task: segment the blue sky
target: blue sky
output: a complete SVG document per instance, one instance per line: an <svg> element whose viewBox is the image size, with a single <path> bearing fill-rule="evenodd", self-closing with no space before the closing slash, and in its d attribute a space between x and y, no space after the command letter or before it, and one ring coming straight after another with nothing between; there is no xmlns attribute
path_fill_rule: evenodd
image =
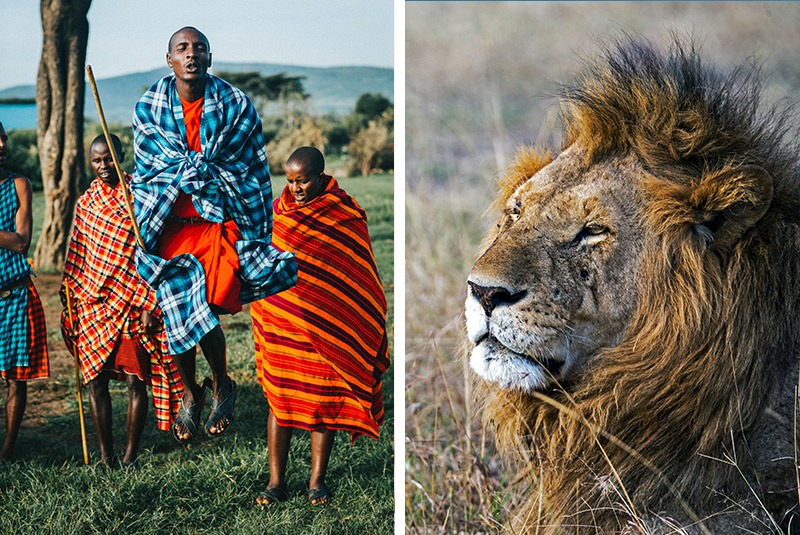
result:
<svg viewBox="0 0 800 535"><path fill-rule="evenodd" d="M211 43L214 62L259 62L311 66L363 65L385 67L393 67L393 0L196 0L190 3L167 0L94 0L88 14L90 29L86 62L92 65L96 78L103 78L165 66L166 43L174 31L185 25L196 26L207 35ZM0 30L0 89L19 85L34 84L41 54L41 24L38 0L0 0L2 23Z"/></svg>

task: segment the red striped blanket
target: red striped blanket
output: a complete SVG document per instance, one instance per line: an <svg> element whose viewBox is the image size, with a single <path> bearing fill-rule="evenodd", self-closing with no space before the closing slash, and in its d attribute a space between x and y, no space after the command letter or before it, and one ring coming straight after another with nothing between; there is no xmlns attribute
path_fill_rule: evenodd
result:
<svg viewBox="0 0 800 535"><path fill-rule="evenodd" d="M363 433L377 439L378 429L384 418L381 376L389 364L385 298L372 251L364 210L330 176L325 192L303 207L297 206L286 187L274 204L273 242L278 249L295 252L299 273L296 287L251 304L258 376L273 413L281 425L309 429L336 429L350 432L352 440Z"/></svg>

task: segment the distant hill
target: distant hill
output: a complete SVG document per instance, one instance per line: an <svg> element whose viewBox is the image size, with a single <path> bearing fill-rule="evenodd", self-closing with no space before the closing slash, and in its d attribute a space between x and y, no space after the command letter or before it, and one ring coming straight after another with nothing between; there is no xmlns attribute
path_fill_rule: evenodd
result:
<svg viewBox="0 0 800 535"><path fill-rule="evenodd" d="M264 75L284 73L290 76L304 76L303 84L306 92L311 95L310 102L314 111L321 113L333 113L344 115L352 111L358 97L364 93L381 93L394 102L393 69L389 68L354 66L332 67L308 67L288 65L256 63L215 63L211 73L227 72L257 71ZM169 68L160 69L108 78L101 78L102 73L95 73L106 119L110 122L129 123L134 106L144 91L158 79L170 73ZM35 98L35 86L28 85L8 88L0 91L0 99L13 98ZM97 120L91 89L87 86L85 101L85 115L91 120Z"/></svg>

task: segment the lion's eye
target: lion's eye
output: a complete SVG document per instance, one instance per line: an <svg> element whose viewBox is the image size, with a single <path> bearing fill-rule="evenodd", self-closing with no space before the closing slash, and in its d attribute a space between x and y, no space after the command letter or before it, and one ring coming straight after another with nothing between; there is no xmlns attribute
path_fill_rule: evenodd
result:
<svg viewBox="0 0 800 535"><path fill-rule="evenodd" d="M602 226L596 225L589 225L583 228L583 232L587 235L595 236L603 234L608 232L608 229Z"/></svg>
<svg viewBox="0 0 800 535"><path fill-rule="evenodd" d="M573 244L583 244L592 245L604 240L609 234L609 229L603 225L595 224L587 224L579 231L573 240Z"/></svg>
<svg viewBox="0 0 800 535"><path fill-rule="evenodd" d="M519 200L515 200L506 208L505 212L506 216L511 222L515 222L519 219L521 211L521 203Z"/></svg>

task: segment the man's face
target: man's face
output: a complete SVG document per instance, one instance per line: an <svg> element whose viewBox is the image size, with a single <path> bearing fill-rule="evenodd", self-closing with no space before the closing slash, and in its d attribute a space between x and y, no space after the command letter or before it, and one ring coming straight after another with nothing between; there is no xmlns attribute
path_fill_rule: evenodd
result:
<svg viewBox="0 0 800 535"><path fill-rule="evenodd" d="M170 44L170 50L167 54L167 63L178 79L185 81L191 81L204 78L211 63L212 59L209 45L205 37L199 32L193 29L184 29L174 35Z"/></svg>
<svg viewBox="0 0 800 535"><path fill-rule="evenodd" d="M0 124L0 167L5 165L8 157L8 137L4 128L2 124Z"/></svg>
<svg viewBox="0 0 800 535"><path fill-rule="evenodd" d="M98 142L92 145L90 152L90 163L93 171L100 180L106 184L113 187L118 183L118 175L116 171L110 151L107 144L102 142Z"/></svg>
<svg viewBox="0 0 800 535"><path fill-rule="evenodd" d="M323 191L322 175L310 176L304 165L294 163L290 163L285 169L289 189L296 203L301 206L305 205L321 194Z"/></svg>

